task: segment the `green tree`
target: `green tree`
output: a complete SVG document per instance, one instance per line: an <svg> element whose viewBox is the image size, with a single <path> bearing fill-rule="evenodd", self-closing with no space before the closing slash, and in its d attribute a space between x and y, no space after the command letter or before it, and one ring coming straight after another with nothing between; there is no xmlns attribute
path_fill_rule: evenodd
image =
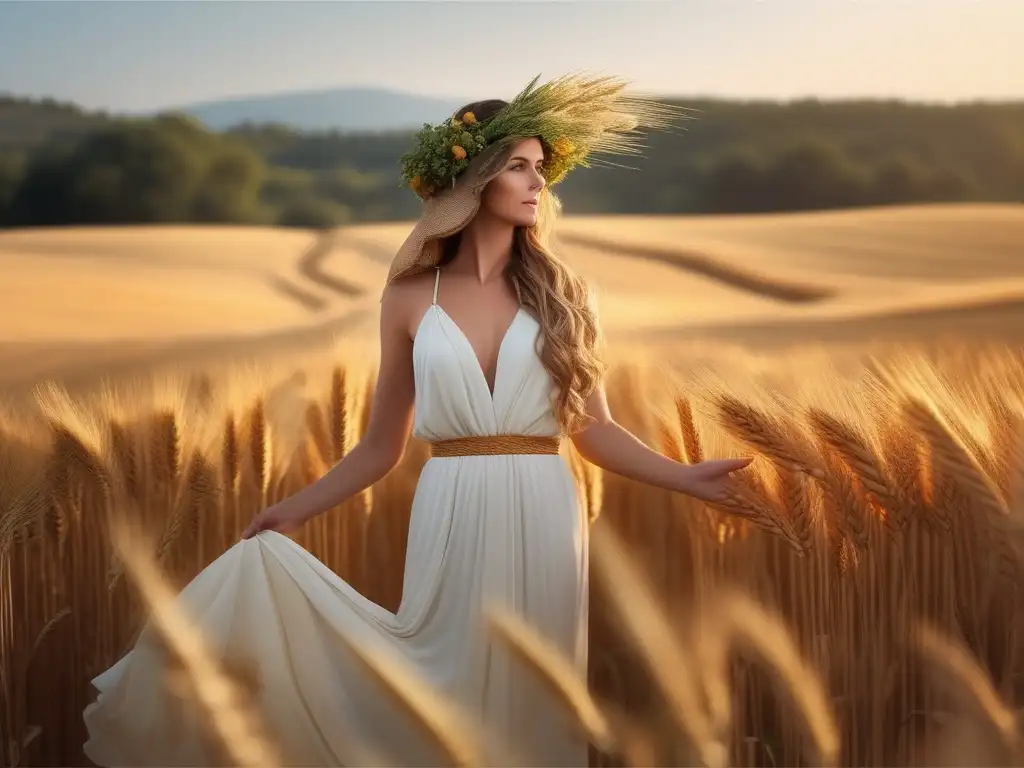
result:
<svg viewBox="0 0 1024 768"><path fill-rule="evenodd" d="M267 171L259 192L261 202L268 206L279 209L294 201L316 195L313 190L315 175L309 171L289 168L271 167Z"/></svg>
<svg viewBox="0 0 1024 768"><path fill-rule="evenodd" d="M70 193L70 178L66 168L69 162L69 151L65 148L51 145L33 153L13 199L8 208L7 223L14 225L40 226L64 224L70 222L68 200Z"/></svg>
<svg viewBox="0 0 1024 768"><path fill-rule="evenodd" d="M13 202L24 175L24 158L19 155L9 153L0 155L0 226L4 225L9 219Z"/></svg>
<svg viewBox="0 0 1024 768"><path fill-rule="evenodd" d="M192 202L190 219L203 222L236 222L257 221L262 218L259 194L264 174L263 163L255 154L241 147L230 146L210 159Z"/></svg>
<svg viewBox="0 0 1024 768"><path fill-rule="evenodd" d="M864 205L868 200L868 177L866 172L855 165L834 145L818 140L811 140L794 147L781 154L764 172L762 191L765 200L771 200L774 210L804 210L837 208Z"/></svg>
<svg viewBox="0 0 1024 768"><path fill-rule="evenodd" d="M15 204L15 223L28 224L81 223L91 222L122 223L208 221L249 221L259 216L258 193L262 175L262 161L250 149L175 116L166 116L156 120L120 123L91 134L69 151L48 147L37 152Z"/></svg>
<svg viewBox="0 0 1024 768"><path fill-rule="evenodd" d="M711 212L740 212L747 213L758 212L771 209L766 195L767 173L766 163L758 160L753 151L747 150L730 153L711 168L707 173L702 184L701 205L702 209Z"/></svg>

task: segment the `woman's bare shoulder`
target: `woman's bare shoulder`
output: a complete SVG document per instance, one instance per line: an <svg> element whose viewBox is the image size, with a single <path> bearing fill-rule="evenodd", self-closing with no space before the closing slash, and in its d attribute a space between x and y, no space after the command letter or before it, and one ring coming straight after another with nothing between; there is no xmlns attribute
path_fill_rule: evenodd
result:
<svg viewBox="0 0 1024 768"><path fill-rule="evenodd" d="M409 329L411 335L414 331L414 326L432 301L434 278L434 269L426 272L394 279L385 290L382 303L382 313L391 318L396 323L404 326Z"/></svg>
<svg viewBox="0 0 1024 768"><path fill-rule="evenodd" d="M384 301L399 306L411 305L416 306L424 302L431 303L435 274L433 269L428 272L423 272L408 276L399 277L392 280L385 290Z"/></svg>

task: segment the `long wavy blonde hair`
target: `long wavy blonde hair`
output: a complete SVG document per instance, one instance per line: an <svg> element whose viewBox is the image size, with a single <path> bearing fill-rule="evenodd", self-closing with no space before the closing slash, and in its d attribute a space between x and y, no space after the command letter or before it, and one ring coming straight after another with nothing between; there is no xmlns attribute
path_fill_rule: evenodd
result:
<svg viewBox="0 0 1024 768"><path fill-rule="evenodd" d="M531 227L517 227L514 234L513 251L506 273L516 289L522 304L533 313L541 328L538 355L556 385L554 412L563 434L570 435L585 429L590 420L587 414L587 400L599 385L605 366L598 353L599 327L590 289L586 281L574 272L552 252L549 245L551 233L561 207L557 197L546 186L541 194L537 223ZM478 120L486 120L507 103L500 100L488 100L467 105L454 114L458 119L471 110ZM458 233L442 242L442 264L455 257L461 237Z"/></svg>

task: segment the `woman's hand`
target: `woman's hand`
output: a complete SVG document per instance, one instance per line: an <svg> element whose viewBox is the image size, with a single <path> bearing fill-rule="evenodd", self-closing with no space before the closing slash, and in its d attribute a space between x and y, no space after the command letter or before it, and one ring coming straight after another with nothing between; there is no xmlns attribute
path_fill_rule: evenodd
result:
<svg viewBox="0 0 1024 768"><path fill-rule="evenodd" d="M706 502L721 503L728 501L732 484L731 474L746 467L752 462L752 458L711 460L681 467L684 474L679 491Z"/></svg>
<svg viewBox="0 0 1024 768"><path fill-rule="evenodd" d="M263 531L272 530L283 534L292 533L302 526L306 519L305 515L297 511L294 504L289 505L290 498L264 509L256 515L242 534L242 539L248 539Z"/></svg>

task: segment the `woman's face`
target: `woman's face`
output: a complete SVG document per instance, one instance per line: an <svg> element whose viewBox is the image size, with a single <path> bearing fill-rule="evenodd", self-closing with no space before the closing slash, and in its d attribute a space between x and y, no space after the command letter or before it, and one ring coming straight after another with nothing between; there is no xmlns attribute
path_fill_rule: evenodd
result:
<svg viewBox="0 0 1024 768"><path fill-rule="evenodd" d="M529 138L514 144L504 169L489 182L482 195L482 207L495 217L514 226L530 227L536 224L538 216L538 205L541 192L546 184L540 172L544 161L543 146L538 138Z"/></svg>

